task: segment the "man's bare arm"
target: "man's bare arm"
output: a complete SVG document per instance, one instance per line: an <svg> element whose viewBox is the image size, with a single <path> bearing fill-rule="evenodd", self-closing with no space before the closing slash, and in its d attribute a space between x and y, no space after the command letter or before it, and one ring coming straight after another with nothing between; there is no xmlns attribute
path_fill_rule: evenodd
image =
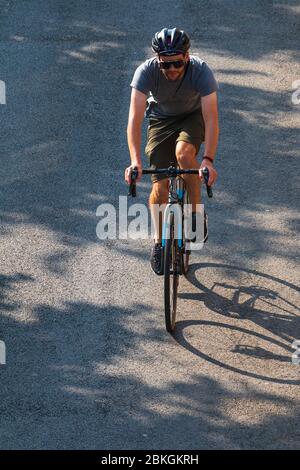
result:
<svg viewBox="0 0 300 470"><path fill-rule="evenodd" d="M205 124L205 150L204 154L213 159L214 159L216 153L218 141L219 134L218 115L217 94L218 93L214 92L209 95L202 97L202 112Z"/></svg>
<svg viewBox="0 0 300 470"><path fill-rule="evenodd" d="M218 116L217 95L215 91L213 93L202 98L202 112L205 124L205 147L204 156L206 156L213 160L215 156L217 148L219 133ZM201 173L201 169L205 167L209 168L209 180L208 182L209 186L213 185L217 178L217 172L212 162L208 159L203 159L201 166L199 175L203 181L203 177Z"/></svg>
<svg viewBox="0 0 300 470"><path fill-rule="evenodd" d="M142 163L141 158L141 150L142 130L142 126L146 105L147 96L143 93L134 88L132 89L127 130L127 135L129 151L130 152L131 164L140 167Z"/></svg>

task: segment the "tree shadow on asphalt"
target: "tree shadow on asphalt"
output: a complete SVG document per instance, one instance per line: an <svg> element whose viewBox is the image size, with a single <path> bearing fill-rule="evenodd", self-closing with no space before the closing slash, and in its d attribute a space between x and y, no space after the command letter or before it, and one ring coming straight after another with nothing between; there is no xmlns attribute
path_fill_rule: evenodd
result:
<svg viewBox="0 0 300 470"><path fill-rule="evenodd" d="M288 448L299 448L299 401L280 397L276 394L259 392L247 382L244 390L231 391L203 374L191 375L190 383L174 378L162 386L149 384L142 371L152 363L153 383L160 368L160 343L165 344L166 334L148 318L138 319L138 312L149 313L145 305L134 305L129 309L80 303L68 304L60 309L36 304L33 323L24 323L4 314L23 307L9 300L9 292L20 279L17 275L2 276L2 337L7 343L7 366L1 369L1 411L0 448L101 448L112 449ZM77 8L74 2L45 2L44 6L51 19L35 28L36 14L31 15L27 2L11 4L26 22L1 28L1 36L5 41L18 34L3 60L4 79L15 88L6 107L1 107L3 133L6 137L1 156L0 210L3 225L31 224L50 230L61 244L74 249L99 242L96 237L96 207L103 202L117 203L119 194L126 194L127 189L123 181L123 169L128 161L125 133L130 81L134 69L145 57L128 58L126 52L144 48L153 34L147 23L147 15L139 21L131 5L129 17L126 2L118 2L118 20L108 21L109 2L102 2L101 11ZM239 250L242 239L241 259L259 260L266 252L294 260L294 247L286 251L281 243L269 243L270 237L282 237L279 230L237 226L236 220L248 221L247 212L276 208L299 210L294 189L297 183L294 158L297 154L298 129L273 125L270 119L277 113L288 111L288 98L281 93L221 83L220 91L222 139L218 166L221 176L215 191L215 201L211 223L214 248ZM217 54L254 59L253 74L256 59L275 50L277 39L272 34L257 49L249 40L258 21L264 26L269 23L271 4L248 15L244 22L227 10L235 4L218 2L218 8L206 8L208 15L219 14L220 24L205 22L213 34L206 36L191 30L197 49L205 40L205 47ZM208 307L223 315L221 305L230 313L234 307L239 318L250 320L286 340L293 335L291 324L283 325L284 317L292 306L287 304L286 312L268 322L264 311L255 309L255 296L270 302L276 293L263 291L254 285L250 294L253 301L239 307L238 288L234 303L206 290L201 294ZM287 12L283 22L282 7L277 5L276 24L284 34L289 33L288 45L278 34L278 47L288 49L297 55L298 43L291 36L295 15ZM63 275L69 254L52 250L45 259L45 268ZM257 399L257 422L248 422L247 403ZM145 355L142 345L150 339L157 342L157 356ZM242 354L264 357L266 352L243 345ZM189 1L190 16L199 24L198 4ZM129 371L132 358L139 362L138 378ZM286 222L290 237L295 233L295 216ZM176 369L176 349L165 358ZM278 179L283 162L290 179ZM131 319L144 322L139 330L128 325ZM133 248L128 255L145 258L142 252ZM178 323L178 342L187 324ZM240 421L230 416L230 408L240 414ZM10 50L15 57L16 67L12 71ZM257 154L264 157L263 169L257 162ZM237 37L237 31L244 36L243 48ZM117 243L111 243L109 249L121 251ZM203 365L212 358L198 356ZM169 432L180 428L180 437ZM52 51L46 41L56 43ZM214 220L222 232L213 229ZM230 282L224 282L224 288L229 290ZM285 355L276 359L285 362ZM224 364L216 364L221 371ZM13 113L7 118L7 109Z"/></svg>
<svg viewBox="0 0 300 470"><path fill-rule="evenodd" d="M2 449L145 449L288 448L297 447L297 433L299 418L296 409L299 404L296 399L284 398L270 392L262 392L249 383L240 384L238 388L229 390L223 387L219 381L205 376L205 372L196 374L192 371L187 381L167 372L163 380L159 373L162 361L169 363L169 368L178 367L172 338L168 336L170 343L170 350L161 349L161 343L165 343L166 333L156 327L148 307L140 304L131 309L125 309L113 305L103 307L85 303L74 302L57 309L44 305L37 306L35 310L36 322L29 324L3 318L6 333L7 365L1 368L0 408L1 412L0 440ZM256 402L258 413L254 421L249 421L247 406ZM143 322L143 328L138 328L138 322ZM205 362L200 361L199 366L204 368ZM180 429L180 433L174 433L174 429ZM149 351L149 341L153 343ZM236 406L241 406L238 414Z"/></svg>
<svg viewBox="0 0 300 470"><path fill-rule="evenodd" d="M10 298L12 293L16 290L18 285L24 283L28 282L32 282L35 280L32 276L21 273L17 273L13 275L8 275L0 274L0 311L5 312L12 312L16 310L20 307L20 304Z"/></svg>
<svg viewBox="0 0 300 470"><path fill-rule="evenodd" d="M190 0L186 0L185 5L186 11L188 11L191 24L189 24L189 32L193 40L193 45L199 49L204 48L221 57L232 57L250 60L254 62L276 51L287 49L293 54L296 60L299 56L299 48L297 44L297 33L300 27L300 17L297 0L286 2L279 0L262 2L258 1L245 2L241 4L235 0L228 0L224 2L220 0L212 2L205 1L201 3ZM200 24L199 17L206 19Z"/></svg>
<svg viewBox="0 0 300 470"><path fill-rule="evenodd" d="M6 136L1 169L0 208L3 223L8 225L31 224L46 228L56 235L57 241L71 250L66 259L76 253L76 247L100 242L96 236L96 208L102 201L117 205L119 194L127 194L127 189L123 181L123 168L127 162L127 150L125 138L126 122L130 91L129 84L134 69L140 61L136 48L145 46L145 37L140 36L129 50L137 52L136 61L130 58L129 64L123 48L137 27L136 17L129 20L134 30L128 32L128 24L120 14L120 23L109 21L108 3L94 19L87 10L82 18L81 8L55 3L51 6L47 6L42 19L33 30L31 22L37 4L33 3L20 25L17 40L15 25L7 19L2 30L2 38L13 42L9 45L17 56L16 62L23 81L34 79L34 87L23 89L20 82L15 83L16 70L7 80L12 80L20 91L11 100L9 106L0 108L2 113L17 111L8 119L3 119L3 131ZM281 244L269 246L268 235L277 236L276 230L236 227L235 218L242 219L247 210L264 211L266 207L276 210L279 203L284 208L294 209L298 206L295 194L296 176L294 157L297 153L298 128L275 127L270 120L278 112L295 112L282 93L220 83L221 124L220 159L218 167L221 176L216 189L215 215L220 210L227 220L221 222L225 233L221 241L215 240L216 244L229 246L232 241L226 234L247 239L245 249L258 258L262 251L293 258L295 254L293 247L287 252ZM245 34L244 23L240 17L247 10L245 19L249 35L259 20L269 24L270 10L274 21L286 32L297 18L292 9L284 9L278 4L255 8L245 5L237 17L220 13L234 7L232 3L218 6L219 19L215 18L213 26L209 20L215 9L206 11L212 35L201 38L216 51L230 52L237 56L250 53L260 55L249 43L243 49L234 38L238 31ZM52 51L44 49L28 56L28 47L37 47L44 40L54 44ZM55 266L56 251L45 257L45 270ZM290 179L280 178L280 188L272 183L278 179L284 158L284 172ZM22 8L11 5L10 16L22 15ZM264 168L257 166L257 154L264 159ZM287 226L294 235L294 220L287 220ZM220 36L220 24L225 28L221 37L222 46L216 41ZM59 272L63 275L64 265L60 256ZM146 23L145 18L140 18L139 29ZM197 46L197 30L191 32ZM120 11L126 11L126 6L119 2ZM235 74L244 74L244 70L234 70ZM141 201L146 202L146 194L141 194ZM197 7L192 1L189 12ZM223 200L218 204L218 191ZM47 51L46 62L42 57ZM231 21L232 30L226 22ZM16 140L15 128L19 130ZM37 58L41 65L36 67ZM264 44L266 54L268 44Z"/></svg>

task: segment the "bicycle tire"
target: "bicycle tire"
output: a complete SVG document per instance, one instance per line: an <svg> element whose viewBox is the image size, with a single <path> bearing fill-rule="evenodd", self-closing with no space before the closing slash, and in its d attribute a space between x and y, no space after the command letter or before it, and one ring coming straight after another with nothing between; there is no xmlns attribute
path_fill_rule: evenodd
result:
<svg viewBox="0 0 300 470"><path fill-rule="evenodd" d="M187 275L189 270L189 266L190 250L186 250L186 248L183 254L183 273L185 276Z"/></svg>
<svg viewBox="0 0 300 470"><path fill-rule="evenodd" d="M182 257L182 260L183 274L186 276L189 270L189 266L190 250L187 250L186 248L185 233L185 228L183 228L184 245ZM190 199L186 188L185 187L184 200L184 205L189 204L190 204ZM185 221L184 219L184 223L185 225Z"/></svg>
<svg viewBox="0 0 300 470"><path fill-rule="evenodd" d="M170 333L174 332L176 320L177 300L179 277L177 266L178 258L178 246L177 241L174 237L174 214L170 213L169 218L170 216L169 222L170 232L169 236L166 240L164 256L164 293L165 315L165 320L166 330Z"/></svg>

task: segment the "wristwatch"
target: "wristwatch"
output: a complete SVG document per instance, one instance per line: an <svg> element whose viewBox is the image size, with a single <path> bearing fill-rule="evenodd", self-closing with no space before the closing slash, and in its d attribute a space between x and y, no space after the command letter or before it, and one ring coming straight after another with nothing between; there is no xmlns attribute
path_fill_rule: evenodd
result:
<svg viewBox="0 0 300 470"><path fill-rule="evenodd" d="M204 156L202 160L206 159L210 161L212 163L214 163L214 159L210 157L206 156Z"/></svg>

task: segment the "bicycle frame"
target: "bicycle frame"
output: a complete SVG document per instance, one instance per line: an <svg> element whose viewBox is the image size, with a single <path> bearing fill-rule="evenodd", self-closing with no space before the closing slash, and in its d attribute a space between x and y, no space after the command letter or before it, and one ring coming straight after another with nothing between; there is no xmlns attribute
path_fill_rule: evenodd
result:
<svg viewBox="0 0 300 470"><path fill-rule="evenodd" d="M166 241L170 235L170 228L168 222L170 211L177 212L177 217L175 219L177 223L177 236L175 237L178 241L178 245L181 250L183 247L183 224L184 216L183 212L184 204L184 197L186 189L183 180L180 175L187 174L199 174L199 169L180 169L172 166L165 169L146 169L141 172L144 174L163 174L168 176L169 180L169 186L168 203L164 212L162 236L162 246L165 247ZM129 195L136 197L136 188L137 168L133 168L131 174L131 181L129 187ZM207 194L210 199L213 196L211 186L208 186L209 172L207 168L203 168L202 172L206 184Z"/></svg>
<svg viewBox="0 0 300 470"><path fill-rule="evenodd" d="M162 235L162 246L165 247L166 239L170 237L169 215L172 210L173 214L174 212L175 228L177 232L177 237L176 237L179 249L183 247L183 201L185 189L183 178L171 176L169 179L169 186L168 203L165 209L164 213Z"/></svg>

